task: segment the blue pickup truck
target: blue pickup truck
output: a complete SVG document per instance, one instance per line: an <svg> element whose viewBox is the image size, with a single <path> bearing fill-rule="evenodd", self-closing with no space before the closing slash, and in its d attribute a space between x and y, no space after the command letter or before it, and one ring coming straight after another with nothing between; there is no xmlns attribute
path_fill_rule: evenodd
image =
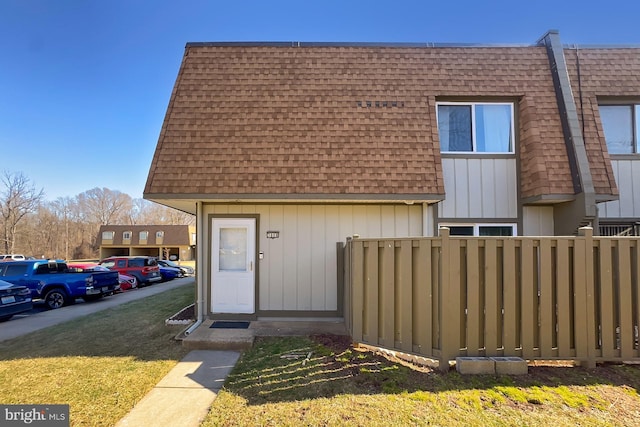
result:
<svg viewBox="0 0 640 427"><path fill-rule="evenodd" d="M68 268L65 262L58 260L26 260L24 261L12 261L0 262L0 279L11 283L28 287L31 291L32 298L43 300L48 308L55 309L74 302L76 298L82 298L87 301L99 299L103 296L112 294L119 284L118 273L114 271L82 272Z"/></svg>

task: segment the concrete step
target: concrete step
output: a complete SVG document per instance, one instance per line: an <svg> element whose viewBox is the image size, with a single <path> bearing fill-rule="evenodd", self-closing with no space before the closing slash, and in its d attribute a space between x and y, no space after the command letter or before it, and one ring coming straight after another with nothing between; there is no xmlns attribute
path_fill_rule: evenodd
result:
<svg viewBox="0 0 640 427"><path fill-rule="evenodd" d="M252 347L255 337L254 331L247 329L224 329L210 328L212 322L205 322L188 335L181 338L183 347L192 350L232 350L241 351Z"/></svg>

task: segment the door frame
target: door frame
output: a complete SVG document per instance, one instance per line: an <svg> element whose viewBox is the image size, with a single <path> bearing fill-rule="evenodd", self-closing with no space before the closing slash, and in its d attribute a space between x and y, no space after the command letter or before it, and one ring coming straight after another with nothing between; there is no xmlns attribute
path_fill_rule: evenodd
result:
<svg viewBox="0 0 640 427"><path fill-rule="evenodd" d="M208 214L206 227L207 231L207 267L204 297L206 302L207 311L209 319L252 320L257 320L259 309L259 293L260 261L258 257L259 252L260 232L260 214ZM211 299L213 290L212 285L213 278L211 275L213 264L213 258L214 254L211 252L213 245L213 219L255 219L254 270L254 313L250 314L234 313L214 313L212 310Z"/></svg>

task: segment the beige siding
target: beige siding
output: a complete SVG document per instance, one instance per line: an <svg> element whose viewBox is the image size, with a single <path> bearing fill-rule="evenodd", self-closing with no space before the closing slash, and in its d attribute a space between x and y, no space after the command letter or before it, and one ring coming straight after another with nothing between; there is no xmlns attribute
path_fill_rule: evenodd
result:
<svg viewBox="0 0 640 427"><path fill-rule="evenodd" d="M423 227L422 205L219 205L204 206L204 215L215 214L259 214L258 251L264 253L264 259L259 261L259 311L336 311L338 306L336 243L345 241L348 236L358 234L362 237L422 237ZM270 230L281 232L278 239L267 239L266 234ZM208 277L204 282L206 287L209 282ZM433 217L426 221L432 223Z"/></svg>
<svg viewBox="0 0 640 427"><path fill-rule="evenodd" d="M515 159L467 158L442 158L445 185L446 199L440 203L438 213L440 218L517 218L517 180Z"/></svg>
<svg viewBox="0 0 640 427"><path fill-rule="evenodd" d="M523 206L523 230L522 235L527 236L554 236L554 228L553 207L549 206Z"/></svg>
<svg viewBox="0 0 640 427"><path fill-rule="evenodd" d="M619 200L605 203L599 205L599 213L601 218L636 218L640 217L640 161L636 160L612 160L611 162L615 178L619 191Z"/></svg>

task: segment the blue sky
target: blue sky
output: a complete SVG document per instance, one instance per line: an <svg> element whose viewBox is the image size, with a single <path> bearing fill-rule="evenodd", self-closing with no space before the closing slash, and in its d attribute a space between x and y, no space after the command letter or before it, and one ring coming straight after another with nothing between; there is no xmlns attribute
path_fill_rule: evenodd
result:
<svg viewBox="0 0 640 427"><path fill-rule="evenodd" d="M540 0L534 2L494 1L483 2L463 0L444 2L424 0L361 1L215 0L0 0L0 171L22 172L39 188L44 188L47 200L76 195L95 187L104 187L141 197L165 111L186 43L200 41L434 42L504 44L532 44L549 29L558 29L564 44L640 44L637 18L640 14L640 2L611 0L607 2Z"/></svg>

